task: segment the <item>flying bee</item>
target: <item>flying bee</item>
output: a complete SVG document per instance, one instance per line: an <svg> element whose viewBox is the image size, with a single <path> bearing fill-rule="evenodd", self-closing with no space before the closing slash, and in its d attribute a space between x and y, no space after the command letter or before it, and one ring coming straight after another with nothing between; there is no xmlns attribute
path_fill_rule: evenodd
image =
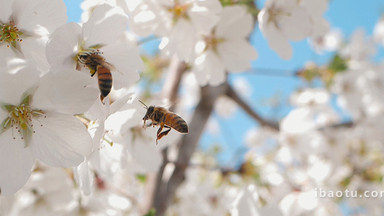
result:
<svg viewBox="0 0 384 216"><path fill-rule="evenodd" d="M107 97L111 90L112 86L112 77L111 70L113 67L112 65L105 61L105 59L101 56L101 52L93 50L91 51L85 51L80 53L77 57L78 62L86 66L87 66L90 71L92 77L97 73L99 89L101 94L100 95L100 99L102 102L104 98ZM79 64L77 64L77 69L80 70Z"/></svg>
<svg viewBox="0 0 384 216"><path fill-rule="evenodd" d="M188 127L186 122L181 117L174 113L173 113L162 107L156 106L149 106L149 107L139 100L144 106L147 110L147 111L144 117L143 116L144 123L143 127L151 126L155 126L159 125L160 127L157 132L157 136L156 143L157 144L160 139L168 134L172 128L181 133L188 133ZM146 120L151 120L152 122L148 125L146 125ZM162 128L168 128L164 131L161 131L164 129Z"/></svg>

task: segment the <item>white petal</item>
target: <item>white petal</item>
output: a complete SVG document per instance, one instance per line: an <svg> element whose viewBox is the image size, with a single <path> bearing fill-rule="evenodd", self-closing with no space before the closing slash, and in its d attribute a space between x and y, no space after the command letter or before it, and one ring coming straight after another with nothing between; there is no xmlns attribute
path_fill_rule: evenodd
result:
<svg viewBox="0 0 384 216"><path fill-rule="evenodd" d="M117 71L112 71L113 82L113 86L116 90L124 87L128 87L135 83L139 78L138 70L143 69L143 63L139 55L138 49L129 45L125 43L123 44L115 44L103 47L101 50L107 62L113 65Z"/></svg>
<svg viewBox="0 0 384 216"><path fill-rule="evenodd" d="M131 153L136 161L146 170L144 171L152 172L156 172L160 166L162 161L162 157L160 152L159 151L153 143L152 143L146 142L148 143L136 143L139 145L133 145L133 150Z"/></svg>
<svg viewBox="0 0 384 216"><path fill-rule="evenodd" d="M207 51L207 52L200 56L195 60L195 70L196 77L200 85L204 85L208 82L212 85L216 85L220 84L225 81L225 71L224 66L223 64L219 58L215 53L211 51Z"/></svg>
<svg viewBox="0 0 384 216"><path fill-rule="evenodd" d="M126 16L120 11L117 8L113 9L110 5L104 4L95 8L90 18L87 22L83 24L83 37L86 43L85 46L88 47L98 45L105 45L114 42L121 37L122 37L127 26L128 20Z"/></svg>
<svg viewBox="0 0 384 216"><path fill-rule="evenodd" d="M40 85L37 89L33 97L32 106L39 109L46 110L52 110L52 111L70 114L81 114L88 110L99 97L99 91L96 85L95 79L86 74L76 71L68 69L67 70L63 69L54 74L52 73L48 74L42 78Z"/></svg>
<svg viewBox="0 0 384 216"><path fill-rule="evenodd" d="M257 216L261 215L258 212L257 203L255 199L251 193L248 188L245 189L239 193L236 199L233 204L234 206L233 205L232 215L235 216L239 216L248 215ZM249 186L248 187L252 187L250 186Z"/></svg>
<svg viewBox="0 0 384 216"><path fill-rule="evenodd" d="M50 32L53 32L57 27L62 25L66 23L67 19L66 10L66 6L62 0L32 0L34 1L26 0L14 0L13 8L14 12L13 14L16 24L19 29L24 29L31 32L37 30L41 26L45 28Z"/></svg>
<svg viewBox="0 0 384 216"><path fill-rule="evenodd" d="M0 135L0 185L1 195L9 195L14 193L22 187L27 181L31 173L31 170L34 163L35 158L33 153L29 147L24 147L24 141L19 139L13 140L12 129L9 129ZM13 133L17 133L14 130Z"/></svg>
<svg viewBox="0 0 384 216"><path fill-rule="evenodd" d="M182 60L189 60L193 58L194 56L194 47L198 39L196 36L196 31L191 22L182 19L177 22L175 26L173 26L172 30L169 35L169 38L163 38L162 44L164 40L168 40L164 49L164 50L170 54L176 54Z"/></svg>
<svg viewBox="0 0 384 216"><path fill-rule="evenodd" d="M319 18L323 16L323 12L324 14L328 8L328 4L329 4L328 0L305 0L307 1L302 1L301 0L300 5L304 7L312 17L316 17Z"/></svg>
<svg viewBox="0 0 384 216"><path fill-rule="evenodd" d="M92 146L92 140L84 125L76 118L70 115L67 115L55 113L46 113L45 117L41 117L37 120L33 120L35 133L33 134L31 146L36 154L36 158L50 166L65 167L73 167L79 165L84 159L84 157L90 153Z"/></svg>
<svg viewBox="0 0 384 216"><path fill-rule="evenodd" d="M47 40L44 38L39 38L27 37L23 39L24 40L20 43L20 47L23 54L26 59L29 59L33 61L40 71L44 72L45 74L49 69L49 64L46 58L46 48Z"/></svg>
<svg viewBox="0 0 384 216"><path fill-rule="evenodd" d="M13 1L11 0L7 0L9 1L0 1L0 22L6 23L9 22L9 19L12 13L12 5Z"/></svg>
<svg viewBox="0 0 384 216"><path fill-rule="evenodd" d="M222 13L221 18L216 28L216 34L218 37L231 38L244 38L250 34L253 29L253 25L252 16L246 12L246 8L239 6L230 6L224 8Z"/></svg>
<svg viewBox="0 0 384 216"><path fill-rule="evenodd" d="M85 195L89 195L91 194L92 184L93 183L90 171L88 165L88 160L85 160L85 161L75 168L74 171L76 178L77 184L78 182L79 187Z"/></svg>
<svg viewBox="0 0 384 216"><path fill-rule="evenodd" d="M312 28L312 23L311 25L309 14L303 8L299 7L296 7L290 11L290 15L289 16L285 16L280 20L279 21L279 25L280 29L288 39L297 41L302 40L310 35Z"/></svg>
<svg viewBox="0 0 384 216"><path fill-rule="evenodd" d="M19 63L14 65L5 72L0 70L0 102L5 103L16 105L20 104L22 97L26 92L26 91L30 90L36 86L37 86L39 79L39 72L31 64L25 63ZM15 73L13 74L6 73L10 71L15 71Z"/></svg>
<svg viewBox="0 0 384 216"><path fill-rule="evenodd" d="M13 48L7 47L8 46L4 43L1 43L0 46L0 66L2 67L6 65L7 65L8 61L12 59L17 57L21 57L22 56L18 55L20 53L16 53Z"/></svg>
<svg viewBox="0 0 384 216"><path fill-rule="evenodd" d="M292 48L289 43L287 38L283 35L281 31L280 31L272 25L267 25L262 29L263 35L267 38L269 46L276 52L278 53L280 57L286 60L290 59L292 56L292 52L293 52Z"/></svg>
<svg viewBox="0 0 384 216"><path fill-rule="evenodd" d="M257 54L254 48L244 39L233 39L231 40L227 40L220 44L217 48L219 54L226 68L230 72L240 72L250 68L251 64L249 61L257 59Z"/></svg>
<svg viewBox="0 0 384 216"><path fill-rule="evenodd" d="M219 20L219 15L222 9L222 7L219 1L215 0L211 0L207 1L196 1L192 8L188 11L188 15L191 21L194 25L197 30L205 33L209 33L214 26L216 25Z"/></svg>
<svg viewBox="0 0 384 216"><path fill-rule="evenodd" d="M75 54L75 49L79 42L81 34L81 27L76 23L67 23L54 31L51 35L50 40L47 45L46 52L47 59L51 66L58 68L64 67L67 68L75 68L75 63L73 59L72 59Z"/></svg>
<svg viewBox="0 0 384 216"><path fill-rule="evenodd" d="M8 111L7 113L4 109L0 109L0 123L4 121L8 116Z"/></svg>

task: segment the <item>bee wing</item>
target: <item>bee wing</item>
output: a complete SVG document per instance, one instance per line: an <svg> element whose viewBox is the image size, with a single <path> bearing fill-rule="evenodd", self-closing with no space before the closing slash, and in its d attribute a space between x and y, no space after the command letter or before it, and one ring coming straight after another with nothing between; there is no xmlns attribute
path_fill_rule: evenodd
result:
<svg viewBox="0 0 384 216"><path fill-rule="evenodd" d="M117 72L121 74L124 74L119 70L117 70L115 66L108 62L103 62L102 65L107 68L111 71Z"/></svg>

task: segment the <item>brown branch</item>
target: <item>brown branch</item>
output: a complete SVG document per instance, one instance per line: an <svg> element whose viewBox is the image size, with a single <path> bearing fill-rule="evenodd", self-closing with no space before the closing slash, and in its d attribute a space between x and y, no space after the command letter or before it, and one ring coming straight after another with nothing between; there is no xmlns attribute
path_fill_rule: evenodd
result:
<svg viewBox="0 0 384 216"><path fill-rule="evenodd" d="M156 215L161 216L165 214L167 208L172 201L174 197L175 193L177 189L185 179L185 171L189 165L190 159L192 155L195 151L198 145L199 141L204 129L206 124L213 109L216 99L226 91L228 86L226 83L216 87L211 87L209 86L201 88L201 99L196 108L193 114L192 120L189 125L189 134L184 135L177 145L179 149L178 153L177 158L174 164L175 166L174 170L171 176L166 184L162 184L162 190L159 190L155 196L155 200L153 202L153 206L156 210Z"/></svg>
<svg viewBox="0 0 384 216"><path fill-rule="evenodd" d="M251 108L233 89L232 87L228 86L226 93L226 95L239 105L248 115L258 122L261 126L266 127L267 127L276 131L279 131L279 126L277 122L273 122L265 119Z"/></svg>
<svg viewBox="0 0 384 216"><path fill-rule="evenodd" d="M332 130L336 129L351 128L355 127L357 124L357 122L349 121L345 121L347 122L342 122L329 125L324 126L319 128L318 130L323 131L325 131L329 129Z"/></svg>
<svg viewBox="0 0 384 216"><path fill-rule="evenodd" d="M178 91L180 84L182 76L183 75L186 70L187 72L188 67L186 63L182 61L180 62L176 56L174 56L171 61L169 71L166 79L164 85L162 93L164 99L168 99L171 104L170 110L172 110L176 102L177 97L178 95Z"/></svg>
<svg viewBox="0 0 384 216"><path fill-rule="evenodd" d="M165 147L162 151L163 160L161 165L157 173L152 173L147 176L146 194L146 202L143 203L141 207L143 214L147 213L154 205L157 199L159 199L159 194L163 194L166 187L166 182L163 181L163 177L164 171L168 162L168 147ZM180 62L176 56L173 56L168 73L167 79L165 81L162 93L163 94L163 98L168 99L171 104L170 110L172 110L176 101L178 95L178 91L183 73L188 69L186 62Z"/></svg>

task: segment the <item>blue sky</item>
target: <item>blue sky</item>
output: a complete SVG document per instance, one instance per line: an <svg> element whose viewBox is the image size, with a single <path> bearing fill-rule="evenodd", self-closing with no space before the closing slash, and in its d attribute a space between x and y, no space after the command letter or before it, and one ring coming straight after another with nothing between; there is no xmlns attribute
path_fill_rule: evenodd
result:
<svg viewBox="0 0 384 216"><path fill-rule="evenodd" d="M255 110L259 112L267 118L279 119L288 113L291 108L288 103L288 98L291 92L298 88L307 85L297 78L289 75L294 73L298 69L302 67L307 61L314 61L321 64L325 63L330 57L330 54L318 55L310 49L308 42L306 40L299 42L292 43L294 50L292 59L288 61L283 60L273 51L268 46L267 42L263 37L260 31L257 29L252 36L252 42L256 49L259 55L258 59L251 64L262 73L245 73L230 76L230 82L239 77L243 77L249 81L253 89L251 98L247 100ZM358 28L363 28L368 35L371 35L375 24L384 11L384 0L370 0L366 1L352 0L330 0L329 8L325 15L326 18L334 28L339 28L347 38ZM221 144L222 152L218 156L219 161L225 166L233 166L241 159L242 155L245 151L243 138L246 131L253 127L257 127L257 124L242 111L238 111L234 116L228 119L219 118L214 113L215 118L219 123L221 132L220 135L214 135L204 134L200 145L202 149L208 149L217 144ZM74 0L64 0L67 6L68 21L79 21L81 13L79 5L82 1ZM265 105L265 102L272 97L277 97L281 99L282 107L277 111ZM381 49L378 55L380 59L384 55L383 49ZM258 5L263 5L266 0L258 1ZM286 74L281 72L286 70Z"/></svg>

